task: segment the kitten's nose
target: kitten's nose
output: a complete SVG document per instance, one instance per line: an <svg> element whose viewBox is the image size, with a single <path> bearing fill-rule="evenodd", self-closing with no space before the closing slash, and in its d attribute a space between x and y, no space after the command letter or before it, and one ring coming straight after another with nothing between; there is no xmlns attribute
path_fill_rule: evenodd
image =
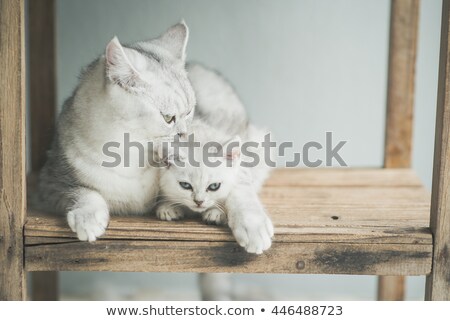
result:
<svg viewBox="0 0 450 321"><path fill-rule="evenodd" d="M197 205L199 208L203 203L205 201L202 201L194 200L194 201Z"/></svg>

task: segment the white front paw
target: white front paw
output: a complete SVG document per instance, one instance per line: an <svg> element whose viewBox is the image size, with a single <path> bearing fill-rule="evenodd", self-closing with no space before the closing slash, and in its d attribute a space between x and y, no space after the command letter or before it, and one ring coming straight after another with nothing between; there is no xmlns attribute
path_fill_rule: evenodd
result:
<svg viewBox="0 0 450 321"><path fill-rule="evenodd" d="M247 217L233 226L230 226L238 244L245 248L247 252L252 253L260 254L271 247L272 242L271 238L274 236L273 225L269 217L264 213L257 213L252 214L248 213Z"/></svg>
<svg viewBox="0 0 450 321"><path fill-rule="evenodd" d="M208 224L224 225L227 224L227 215L221 210L217 208L213 208L206 210L202 215L202 219Z"/></svg>
<svg viewBox="0 0 450 321"><path fill-rule="evenodd" d="M93 206L86 205L78 208L75 208L68 212L67 217L68 223L73 232L76 232L79 240L93 242L99 237L104 234L109 222L109 213L107 209L100 209Z"/></svg>
<svg viewBox="0 0 450 321"><path fill-rule="evenodd" d="M158 207L156 211L156 215L159 219L168 221L177 220L183 218L184 215L181 209L177 207L174 207L169 204L163 204Z"/></svg>

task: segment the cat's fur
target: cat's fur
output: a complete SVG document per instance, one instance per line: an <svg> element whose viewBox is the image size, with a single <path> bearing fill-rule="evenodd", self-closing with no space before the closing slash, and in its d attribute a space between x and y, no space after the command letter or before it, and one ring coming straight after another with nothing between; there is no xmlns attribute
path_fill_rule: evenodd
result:
<svg viewBox="0 0 450 321"><path fill-rule="evenodd" d="M109 214L131 214L140 215L149 211L154 203L158 193L158 169L150 166L140 167L138 163L138 148L131 148L130 167L125 167L123 160L119 166L109 168L101 165L112 160L104 154L103 147L106 142L119 142L123 147L124 133L130 133L130 141L139 142L146 148L149 141L169 139L176 134L185 134L194 113L195 95L185 71L185 51L188 38L188 27L182 22L168 29L163 35L156 39L136 43L129 46L122 46L116 37L109 43L104 54L90 64L82 74L78 85L73 94L65 103L58 120L55 137L45 165L40 175L39 191L36 203L50 211L67 213L68 223L80 240L93 241L104 233L109 221ZM176 122L167 123L163 115L176 115ZM123 157L123 149L117 149L116 152ZM153 151L145 150L146 154Z"/></svg>
<svg viewBox="0 0 450 321"><path fill-rule="evenodd" d="M204 221L210 223L223 224L228 223L238 243L251 253L259 254L270 247L273 234L273 226L260 201L257 192L268 175L270 169L263 161L264 157L261 143L264 139L265 132L249 124L244 108L238 97L232 88L220 75L199 65L193 65L188 68L191 81L196 92L197 102L196 114L189 132L201 146L193 148L193 159L198 162L199 167L186 161L190 155L186 155L187 150L182 150L176 155L169 155L168 166L161 169L160 183L162 202L157 209L157 216L164 220L181 219L187 208L192 211L201 213ZM240 145L234 148L227 149L228 144L235 143L256 142L260 144L260 148L252 150L258 154L260 161L256 167L242 167L240 162L250 160L240 155ZM203 147L211 141L219 143L224 147L224 153L209 161L220 161L220 165L216 167L207 166L203 161L202 154ZM210 185L220 183L220 188L215 191L207 190ZM179 183L191 185L189 189L183 188ZM227 160L232 160L232 166L228 166ZM184 165L179 166L179 160L183 161Z"/></svg>

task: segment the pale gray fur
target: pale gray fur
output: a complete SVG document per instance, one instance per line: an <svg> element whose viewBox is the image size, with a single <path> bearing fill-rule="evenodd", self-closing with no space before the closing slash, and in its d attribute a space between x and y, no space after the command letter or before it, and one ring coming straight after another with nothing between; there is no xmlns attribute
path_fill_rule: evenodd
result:
<svg viewBox="0 0 450 321"><path fill-rule="evenodd" d="M248 123L248 118L244 107L236 92L227 80L216 71L210 69L195 63L189 63L187 67L189 78L196 94L197 102L195 118L200 118L210 126L228 134L230 137L238 135L242 136L246 131Z"/></svg>
<svg viewBox="0 0 450 321"><path fill-rule="evenodd" d="M148 166L142 168L137 164L138 154L131 154L131 167L125 169L123 162L118 167L108 168L101 165L105 161L111 161L103 153L102 146L108 142L123 142L123 135L129 132L131 140L139 142L146 147L148 141L171 139L177 133L185 134L191 121L195 104L195 95L188 79L185 69L185 51L188 38L188 28L183 22L172 27L157 39L141 42L128 46L122 46L116 37L108 44L105 53L88 66L81 75L79 83L72 96L65 103L57 122L56 131L52 146L48 154L48 159L40 175L38 198L34 200L36 206L53 212L66 213L70 227L76 232L80 240L93 241L104 233L109 221L109 214L134 214L141 215L149 211L155 202L158 191L158 169ZM176 115L176 122L168 123L162 115ZM144 153L153 153L146 149Z"/></svg>
<svg viewBox="0 0 450 321"><path fill-rule="evenodd" d="M185 168L178 167L175 163L161 170L160 186L163 199L157 210L158 217L167 220L183 218L183 209L180 205L193 211L202 213L203 219L208 222L222 224L227 222L239 244L249 252L259 254L270 247L273 234L273 226L260 201L257 192L268 175L271 169L261 161L257 167L248 168L238 165L230 167L222 166L215 168L210 168L201 163L200 167L192 166L187 163ZM239 135L241 143L249 141L261 143L265 132L248 123L244 107L233 89L222 77L213 71L199 65L189 65L188 70L190 79L196 93L197 101L196 113L191 129L196 141L201 143L202 147L195 149L195 154L201 153L201 148L210 141L214 141L224 145L236 139L235 135ZM215 180L223 182L220 189L215 192L204 193L205 186ZM179 181L186 181L193 186L192 191L187 191L179 186ZM263 149L259 147L256 151L263 160ZM203 201L201 206L195 204L196 199ZM175 157L186 157L186 155L175 155ZM231 155L223 155L225 159ZM195 155L196 160L202 161Z"/></svg>

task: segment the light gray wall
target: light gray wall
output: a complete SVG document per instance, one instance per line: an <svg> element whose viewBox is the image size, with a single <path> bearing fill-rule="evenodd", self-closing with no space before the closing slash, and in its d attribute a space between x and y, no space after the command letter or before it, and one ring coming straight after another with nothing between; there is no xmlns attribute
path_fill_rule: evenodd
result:
<svg viewBox="0 0 450 321"><path fill-rule="evenodd" d="M107 0L59 0L57 8L58 98L60 106L74 88L80 68L102 53L107 42L115 35L124 43L154 37L184 17L191 31L188 48L188 59L202 62L221 71L237 88L254 122L271 128L278 140L292 140L298 148L309 140L324 141L326 131L333 131L335 140L348 140L342 154L347 163L352 166L382 166L383 151L388 43L389 0L285 0L281 1L269 0L139 0L129 1ZM414 139L414 166L427 186L430 186L436 90L441 0L423 0L421 4L420 38L417 71L416 113ZM371 277L285 276L239 276L240 282L271 288L285 298L291 293L293 298L349 298L372 299L375 292L375 279ZM75 289L90 291L94 278L101 289L105 284L158 286L176 292L180 281L187 280L187 292L195 288L194 275L105 274L65 273L62 284L64 291L74 294ZM409 298L421 298L423 291L423 278L411 278Z"/></svg>

